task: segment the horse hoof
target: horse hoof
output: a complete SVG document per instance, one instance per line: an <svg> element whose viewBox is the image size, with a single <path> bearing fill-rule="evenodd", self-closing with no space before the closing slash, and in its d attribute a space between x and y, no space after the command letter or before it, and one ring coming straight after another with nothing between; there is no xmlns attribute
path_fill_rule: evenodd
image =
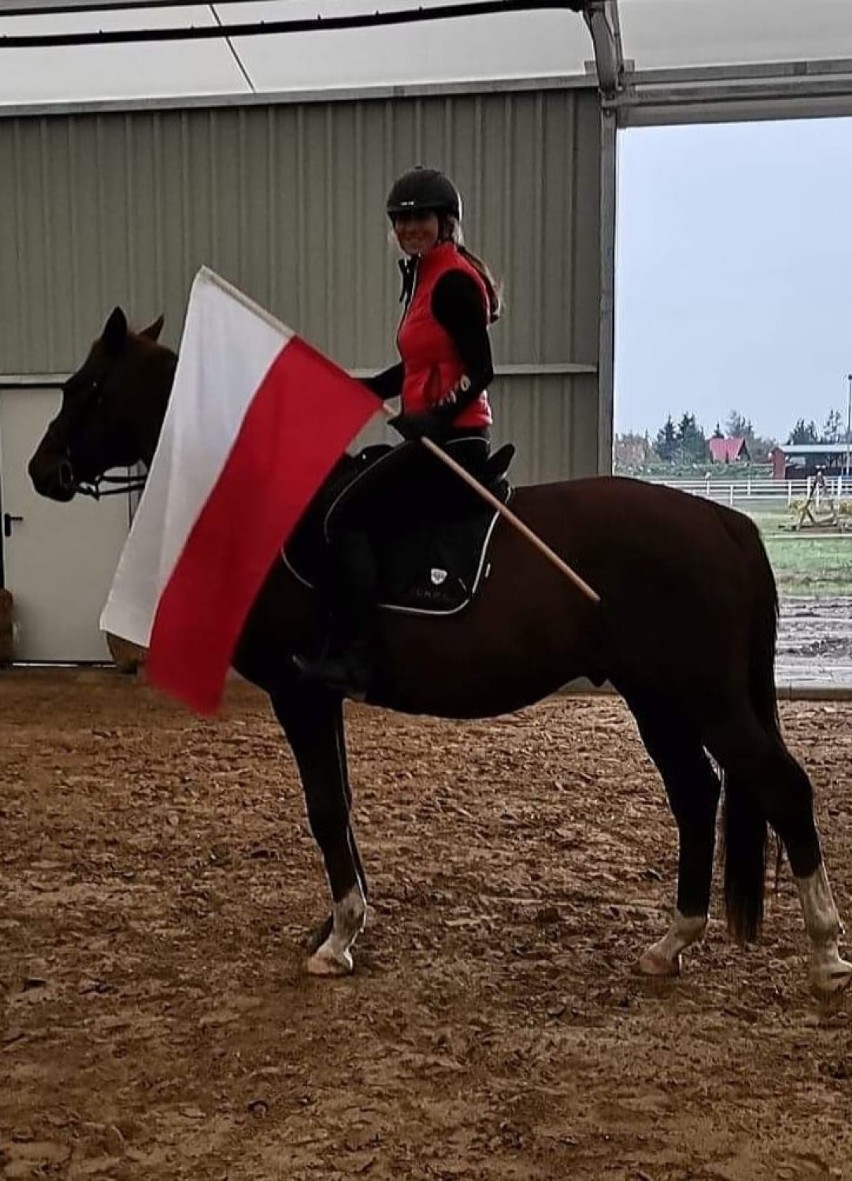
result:
<svg viewBox="0 0 852 1181"><path fill-rule="evenodd" d="M839 960L832 964L812 967L810 971L810 980L811 988L815 995L822 997L830 997L840 993L849 986L852 981L852 963L843 960Z"/></svg>
<svg viewBox="0 0 852 1181"><path fill-rule="evenodd" d="M354 969L354 962L351 953L347 950L339 951L323 946L307 960L307 969L308 973L315 976L330 977L341 977L351 974Z"/></svg>
<svg viewBox="0 0 852 1181"><path fill-rule="evenodd" d="M642 955L638 961L637 968L639 974L646 977L661 978L672 978L680 975L680 954L671 959L660 954L651 948Z"/></svg>

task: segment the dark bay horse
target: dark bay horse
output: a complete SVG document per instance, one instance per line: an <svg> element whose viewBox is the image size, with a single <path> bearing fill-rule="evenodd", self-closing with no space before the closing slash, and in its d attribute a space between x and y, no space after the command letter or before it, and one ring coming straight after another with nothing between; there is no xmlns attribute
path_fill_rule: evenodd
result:
<svg viewBox="0 0 852 1181"><path fill-rule="evenodd" d="M747 517L711 502L638 481L603 477L516 489L513 511L600 593L600 605L591 604L516 531L499 522L490 545L491 576L465 612L444 618L383 613L376 642L382 689L375 704L411 713L463 718L492 716L530 706L579 676L612 684L629 706L646 747L662 777L680 834L676 910L670 928L639 960L639 970L650 975L675 975L683 950L703 936L707 922L720 790L724 781L724 887L728 927L738 941L756 938L763 914L768 825L783 842L798 888L811 947L810 977L815 990L837 991L852 979L852 966L838 954L840 924L823 863L809 778L785 746L778 722L774 676L778 594L759 532ZM317 596L278 560L250 612L234 660L236 670L268 693L300 769L310 824L322 854L333 900L332 914L314 935L308 970L337 976L353 969L351 949L366 919L366 881L351 822L341 697L301 680L291 657L319 640L323 622ZM130 332L124 313L117 307L82 365L64 387L61 408L30 461L29 472L39 494L66 502L115 467L151 462L169 397L177 356L157 342L162 320L140 333Z"/></svg>

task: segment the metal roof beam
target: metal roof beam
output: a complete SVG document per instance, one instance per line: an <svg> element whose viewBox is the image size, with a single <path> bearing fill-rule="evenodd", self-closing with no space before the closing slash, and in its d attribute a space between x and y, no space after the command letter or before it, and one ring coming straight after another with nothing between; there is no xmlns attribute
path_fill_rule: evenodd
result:
<svg viewBox="0 0 852 1181"><path fill-rule="evenodd" d="M618 17L618 0L593 0L583 6L583 17L592 36L592 44L594 48L594 60L598 73L598 84L605 100L609 103L624 87L624 64Z"/></svg>
<svg viewBox="0 0 852 1181"><path fill-rule="evenodd" d="M605 102L612 100L623 88L624 68L617 0L569 0L569 6L575 10L581 12L590 32L594 50L596 71L600 90Z"/></svg>
<svg viewBox="0 0 852 1181"><path fill-rule="evenodd" d="M568 91L596 89L596 83L590 75L560 75L505 79L488 79L459 82L448 81L405 84L391 83L373 86L283 90L249 93L180 94L147 98L138 96L113 99L63 100L0 104L0 121L10 118L125 113L141 111L211 110L215 109L319 103L359 102L377 100L424 98L488 94L533 93L553 90Z"/></svg>
<svg viewBox="0 0 852 1181"><path fill-rule="evenodd" d="M640 71L628 75L629 86L611 103L617 111L620 126L647 126L683 123L739 121L777 118L852 115L852 59L813 62L796 61L750 65Z"/></svg>

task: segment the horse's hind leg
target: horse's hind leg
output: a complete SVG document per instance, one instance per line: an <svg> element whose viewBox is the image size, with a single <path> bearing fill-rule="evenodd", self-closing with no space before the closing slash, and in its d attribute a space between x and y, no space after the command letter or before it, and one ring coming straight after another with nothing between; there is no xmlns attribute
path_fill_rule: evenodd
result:
<svg viewBox="0 0 852 1181"><path fill-rule="evenodd" d="M297 690L272 694L273 707L289 741L301 775L310 826L322 854L333 900L332 914L313 939L307 969L314 975L345 975L353 970L352 946L366 923L366 890L364 872L350 820L351 795L348 781L341 700L319 687L315 689L301 683Z"/></svg>
<svg viewBox="0 0 852 1181"><path fill-rule="evenodd" d="M667 933L644 952L638 963L639 971L646 975L669 976L679 974L681 952L702 938L706 929L711 887L715 840L715 824L720 792L720 782L707 757L697 728L680 713L674 704L660 697L630 693L626 698L648 752L661 774L679 832L678 880L675 917Z"/></svg>
<svg viewBox="0 0 852 1181"><path fill-rule="evenodd" d="M811 941L810 981L815 990L824 993L837 992L852 980L852 965L841 958L838 945L842 928L824 866L814 812L812 787L808 775L788 751L779 732L766 729L749 709L710 728L706 742L725 771L726 808L725 813L726 907L731 928L737 938L753 938L760 921L763 885L763 864L737 868L736 859L744 857L741 831L746 824L754 828L755 814L759 811L784 844L800 897L806 929ZM738 897L738 888L747 876L755 880L751 900ZM756 881L760 880L760 901L758 906Z"/></svg>

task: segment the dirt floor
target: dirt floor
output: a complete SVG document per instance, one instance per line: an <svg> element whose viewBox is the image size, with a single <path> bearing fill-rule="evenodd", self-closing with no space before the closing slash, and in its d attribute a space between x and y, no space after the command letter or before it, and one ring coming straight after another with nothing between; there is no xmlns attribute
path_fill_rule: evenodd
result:
<svg viewBox="0 0 852 1181"><path fill-rule="evenodd" d="M845 596L788 596L781 599L779 638L776 665L776 679L780 685L791 685L840 688L852 691L852 598Z"/></svg>
<svg viewBox="0 0 852 1181"><path fill-rule="evenodd" d="M357 948L357 974L337 983L309 978L303 970L305 932L326 910L326 892L293 768L263 699L243 685L232 685L223 719L200 721L117 673L0 674L0 950L5 1019L0 1040L0 1176L225 1181L327 1179L621 1179L637 1181L852 1178L852 997L822 1007L808 996L802 924L790 879L771 897L763 942L747 952L730 945L716 910L708 942L690 956L680 981L652 986L631 975L634 958L666 928L675 866L675 833L660 785L623 706L615 698L569 697L486 724L450 724L352 708L349 714L357 825L373 891L369 926ZM829 866L842 911L852 915L852 705L785 703L782 717L793 748L814 777Z"/></svg>

